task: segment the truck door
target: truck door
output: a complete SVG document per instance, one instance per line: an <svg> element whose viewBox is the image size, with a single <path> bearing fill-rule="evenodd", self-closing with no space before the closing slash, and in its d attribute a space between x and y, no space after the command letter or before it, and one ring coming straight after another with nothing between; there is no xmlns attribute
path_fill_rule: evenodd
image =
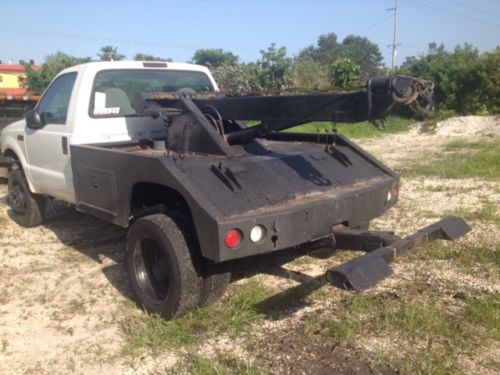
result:
<svg viewBox="0 0 500 375"><path fill-rule="evenodd" d="M71 72L60 76L51 84L44 94L36 109L40 116L43 128L37 129L26 128L26 144L29 169L33 184L37 193L45 194L74 203L74 193L71 178L65 178L71 175L71 166L69 160L69 136L70 128L68 124L68 110L77 72Z"/></svg>

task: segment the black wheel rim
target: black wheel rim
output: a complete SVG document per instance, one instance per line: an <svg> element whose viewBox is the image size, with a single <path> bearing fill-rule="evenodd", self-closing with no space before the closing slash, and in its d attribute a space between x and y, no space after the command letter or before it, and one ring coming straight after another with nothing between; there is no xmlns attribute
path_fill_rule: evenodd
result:
<svg viewBox="0 0 500 375"><path fill-rule="evenodd" d="M136 273L138 284L146 298L151 302L156 304L160 303L167 298L168 294L170 281L169 264L168 259L160 243L150 238L144 238L137 243L134 249L134 257L136 269Z"/></svg>
<svg viewBox="0 0 500 375"><path fill-rule="evenodd" d="M26 213L26 196L24 191L21 185L16 182L9 191L8 197L9 201L9 205L10 205L14 212L21 215Z"/></svg>

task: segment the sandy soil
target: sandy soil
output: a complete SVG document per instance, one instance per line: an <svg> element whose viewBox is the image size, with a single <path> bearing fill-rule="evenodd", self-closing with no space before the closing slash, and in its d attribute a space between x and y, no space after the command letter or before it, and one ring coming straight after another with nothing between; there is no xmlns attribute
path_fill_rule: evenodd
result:
<svg viewBox="0 0 500 375"><path fill-rule="evenodd" d="M465 139L472 142L482 139L491 139L500 137L500 116L467 116L452 118L439 122L435 126L430 127L424 123L418 123L408 132L396 134L386 137L363 140L359 143L365 148L381 159L392 168L399 168L412 161L424 160L429 154L437 151L445 144L451 141L459 139Z"/></svg>
<svg viewBox="0 0 500 375"><path fill-rule="evenodd" d="M124 231L87 216L67 210L51 218L42 227L23 229L10 220L5 198L7 185L0 185L0 347L0 374L34 373L38 374L95 373L163 373L174 367L186 354L182 348L153 357L146 354L138 360L132 360L121 353L125 338L120 326L120 316L125 304L129 304L132 297L123 265ZM236 345L223 338L212 340L199 350L203 354L226 351L229 347L239 346L240 355L257 356L270 363L281 363L280 372L307 373L313 369L315 373L369 373L373 371L365 358L373 356L371 340L348 352L336 352L335 356L327 356L328 349L319 343L306 349L286 340L287 334L305 315L322 311L334 305L337 301L320 299L302 308L283 312L281 319L269 319L264 324L269 335L267 354L243 343ZM399 205L373 223L374 228L391 228L402 234L407 234L449 213L461 209L472 210L481 208L486 199L500 210L500 190L497 183L476 179L450 180L434 178L403 179ZM429 133L419 124L409 132L359 142L394 169L411 160L421 160L452 139L500 138L500 117L467 117L446 120ZM434 263L425 265L402 261L394 265L395 275L376 286L376 291L401 292L405 284L413 281L417 273L426 275L436 289L441 288L448 295L464 290L500 292L499 278L479 270L467 276L450 267ZM494 222L475 222L472 231L462 242L482 241L499 244L500 230ZM312 277L320 275L328 268L342 261L334 257L325 262L293 262L287 269L302 272ZM264 274L254 277L281 290L298 285L293 279ZM493 372L481 365L481 358L462 358L464 365L472 371ZM381 365L377 372L394 373L394 369ZM334 298L342 298L343 290L329 294Z"/></svg>

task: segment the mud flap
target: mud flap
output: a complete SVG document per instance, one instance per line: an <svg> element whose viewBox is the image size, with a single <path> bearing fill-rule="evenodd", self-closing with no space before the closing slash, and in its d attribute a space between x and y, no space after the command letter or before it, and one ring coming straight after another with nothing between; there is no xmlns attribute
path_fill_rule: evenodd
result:
<svg viewBox="0 0 500 375"><path fill-rule="evenodd" d="M456 217L447 217L403 239L394 242L385 247L381 247L364 255L354 259L339 266L327 271L326 276L329 282L334 285L346 289L354 289L360 291L368 289L389 276L393 273L388 264L401 255L412 249L428 242L440 239L448 240L452 241L464 235L470 231L470 227L463 219Z"/></svg>

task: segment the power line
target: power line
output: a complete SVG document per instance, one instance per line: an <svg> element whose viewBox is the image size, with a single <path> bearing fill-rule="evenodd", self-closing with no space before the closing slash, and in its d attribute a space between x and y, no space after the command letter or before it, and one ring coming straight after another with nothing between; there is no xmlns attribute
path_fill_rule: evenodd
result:
<svg viewBox="0 0 500 375"><path fill-rule="evenodd" d="M463 7L479 12L487 15L490 16L498 17L499 16L498 14L483 10L463 3L459 1L453 0L446 0L448 1Z"/></svg>
<svg viewBox="0 0 500 375"><path fill-rule="evenodd" d="M191 50L207 48L208 47L180 44L176 44L159 42L127 39L87 35L62 32L54 31L21 29L5 26L0 26L0 32L13 33L13 34L33 36L54 38L79 40L99 42L110 43L128 44L133 45L149 46L165 48L189 49ZM238 50L237 53L244 54L253 54L258 51Z"/></svg>
<svg viewBox="0 0 500 375"><path fill-rule="evenodd" d="M486 21L482 21L471 17L466 16L462 14L453 12L448 10L439 9L425 3L415 0L408 0L410 1L421 6L423 6L443 14L449 15L462 18L465 19L478 23L485 25L493 26L497 28L500 27L500 24L497 24Z"/></svg>
<svg viewBox="0 0 500 375"><path fill-rule="evenodd" d="M196 48L193 46L174 44L138 40L134 40L119 38L115 38L99 36L86 35L46 30L37 30L21 29L10 27L0 26L0 32L14 33L14 34L38 36L45 37L66 39L70 39L92 41L111 42L127 44L140 44L144 45L157 46L181 48Z"/></svg>
<svg viewBox="0 0 500 375"><path fill-rule="evenodd" d="M254 2L228 2L201 0L142 0L148 3L158 5L163 5L200 7L204 7L240 10L251 10L273 12L277 11L282 12L290 10L304 12L305 14L313 12L319 12L332 11L331 7L318 6L310 7L305 7L289 4L284 5L282 4L257 4ZM343 10L343 12L355 14L366 13L372 14L378 11L377 9L361 9L357 8L352 10Z"/></svg>
<svg viewBox="0 0 500 375"><path fill-rule="evenodd" d="M387 20L392 19L392 17L394 16L390 15L381 20L369 26L361 31L362 32L363 32L367 31L375 27L380 25L381 24L386 22Z"/></svg>
<svg viewBox="0 0 500 375"><path fill-rule="evenodd" d="M147 2L153 4L169 5L180 6L187 6L198 7L202 6L224 8L229 9L233 8L238 9L247 9L264 10L268 11L272 10L276 10L276 7L265 5L260 4L240 3L236 4L232 3L227 3L216 1L204 1L182 0L144 0Z"/></svg>

